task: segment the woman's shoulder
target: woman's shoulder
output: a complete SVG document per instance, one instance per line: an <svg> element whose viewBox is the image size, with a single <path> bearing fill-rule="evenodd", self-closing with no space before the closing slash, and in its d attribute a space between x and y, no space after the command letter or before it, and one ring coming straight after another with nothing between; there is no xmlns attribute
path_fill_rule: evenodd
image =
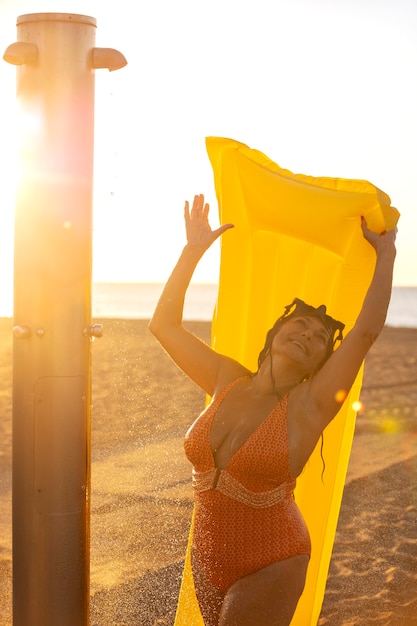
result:
<svg viewBox="0 0 417 626"><path fill-rule="evenodd" d="M217 379L215 388L213 398L217 396L221 393L230 385L239 379L245 377L251 376L252 372L237 361L231 359L226 361L219 372Z"/></svg>

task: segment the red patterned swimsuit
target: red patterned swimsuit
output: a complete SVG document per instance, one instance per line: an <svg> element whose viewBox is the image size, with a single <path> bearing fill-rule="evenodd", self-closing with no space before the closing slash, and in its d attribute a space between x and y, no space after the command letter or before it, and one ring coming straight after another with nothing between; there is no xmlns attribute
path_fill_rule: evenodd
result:
<svg viewBox="0 0 417 626"><path fill-rule="evenodd" d="M187 433L184 445L186 454L193 465L193 483L195 490L195 520L193 540L193 548L212 584L224 593L236 580L278 561L300 554L310 554L311 548L308 530L293 497L295 482L290 474L287 428L287 397L277 403L269 414L242 445L223 470L216 469L210 442L211 425L219 405L239 378L227 386L192 425Z"/></svg>

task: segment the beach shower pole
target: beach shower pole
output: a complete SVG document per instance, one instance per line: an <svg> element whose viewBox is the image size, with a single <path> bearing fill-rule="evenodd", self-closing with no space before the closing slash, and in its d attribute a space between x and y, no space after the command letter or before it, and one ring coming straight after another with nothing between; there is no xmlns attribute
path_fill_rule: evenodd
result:
<svg viewBox="0 0 417 626"><path fill-rule="evenodd" d="M81 626L89 623L89 534L91 337L101 333L91 322L92 213L94 112L94 68L118 69L127 63L117 50L95 47L96 19L87 16L57 13L20 15L17 19L17 41L6 48L4 60L17 66L17 96L19 108L19 153L20 175L16 197L14 277L13 418L13 626Z"/></svg>

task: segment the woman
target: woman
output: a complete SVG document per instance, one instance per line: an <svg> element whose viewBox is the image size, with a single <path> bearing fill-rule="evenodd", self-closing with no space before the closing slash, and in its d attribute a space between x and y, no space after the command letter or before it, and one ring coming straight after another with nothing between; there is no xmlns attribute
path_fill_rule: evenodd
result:
<svg viewBox="0 0 417 626"><path fill-rule="evenodd" d="M266 344L260 355L258 372L253 373L236 361L214 351L181 326L185 293L199 259L212 243L233 225L227 224L213 231L208 222L209 206L200 195L195 197L191 211L187 201L185 207L187 243L174 270L165 287L149 327L176 364L211 397L212 401L188 431L185 441L185 452L193 465L196 511L192 551L192 568L197 597L206 626L282 626L289 625L304 587L310 552L310 541L307 529L292 496L296 478L302 471L324 429L340 410L340 391L349 392L364 358L383 327L390 298L395 250L395 230L379 235L371 232L362 219L363 235L376 251L375 272L356 324L336 350L333 345L341 336L343 324L326 315L324 305L316 309L296 299L268 333Z"/></svg>

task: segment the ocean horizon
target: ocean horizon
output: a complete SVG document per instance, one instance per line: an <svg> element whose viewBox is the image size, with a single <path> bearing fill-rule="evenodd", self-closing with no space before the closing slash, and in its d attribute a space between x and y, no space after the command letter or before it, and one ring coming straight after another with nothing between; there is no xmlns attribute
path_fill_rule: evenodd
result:
<svg viewBox="0 0 417 626"><path fill-rule="evenodd" d="M164 283L126 282L95 282L92 286L92 316L94 320L107 319L150 319L163 288ZM417 328L417 286L394 286L387 317L386 325L396 327ZM187 292L184 309L184 319L190 321L211 321L213 314L217 296L218 285L214 283L191 283ZM0 317L11 318L13 314L11 301L0 300Z"/></svg>
<svg viewBox="0 0 417 626"><path fill-rule="evenodd" d="M93 318L149 319L153 312L164 285L160 283L97 283L93 283L92 296L92 306ZM417 328L417 287L410 287L394 286L386 322L388 326ZM184 320L211 321L217 297L218 284L210 283L191 283L187 292L184 309Z"/></svg>

